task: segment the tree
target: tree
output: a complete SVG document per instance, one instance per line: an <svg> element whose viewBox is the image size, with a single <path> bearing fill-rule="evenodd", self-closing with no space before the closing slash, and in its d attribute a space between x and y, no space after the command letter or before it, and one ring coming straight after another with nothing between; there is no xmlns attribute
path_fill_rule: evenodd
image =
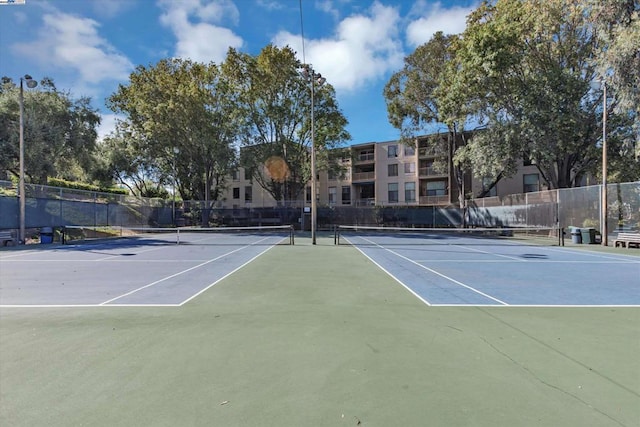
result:
<svg viewBox="0 0 640 427"><path fill-rule="evenodd" d="M594 58L602 46L585 19L582 3L559 0L499 0L494 4L486 1L469 17L467 28L461 38L458 51L459 67L457 75L458 84L467 86L467 105L474 105L474 112L491 130L471 143L459 153L458 160L484 165L478 170L482 173L513 171L508 165L518 164L522 159L531 161L538 169L542 178L549 188L561 188L579 185L585 175L597 173L601 152L597 146L602 130L598 112L602 102L590 87L595 75ZM627 116L609 114L612 129L620 130L629 125ZM611 133L609 141L612 152L622 144L620 131ZM611 99L609 113L615 111L616 103Z"/></svg>
<svg viewBox="0 0 640 427"><path fill-rule="evenodd" d="M70 93L59 91L52 80L44 77L37 89L24 89L24 119L25 179L29 182L46 185L48 177L60 178L70 180L86 180L94 165L94 152L97 135L96 129L100 122L100 116L90 105L90 98L71 99ZM4 77L0 89L0 168L17 177L19 173L19 88L11 79Z"/></svg>
<svg viewBox="0 0 640 427"><path fill-rule="evenodd" d="M182 199L205 200L202 222L208 224L208 212L211 202L219 199L226 186L227 178L235 167L235 157L234 144L239 133L242 122L237 108L238 100L221 68L215 64L203 64L181 59L165 59L150 67L139 66L131 76L128 86L121 85L108 101L109 107L115 112L126 115L122 145L117 151L126 158L136 158L138 167L151 173L154 179L164 182L170 178L176 179ZM128 153L127 145L132 145L133 151Z"/></svg>
<svg viewBox="0 0 640 427"><path fill-rule="evenodd" d="M612 150L609 160L611 176L617 182L631 181L640 179L640 3L636 0L586 0L585 4L588 20L593 26L602 47L595 56L599 80L604 81L610 94L616 99L615 114L629 117L633 124L631 129L623 129L624 134L620 136L622 143L618 149Z"/></svg>
<svg viewBox="0 0 640 427"><path fill-rule="evenodd" d="M439 134L424 140L431 149L443 154L443 158L452 159L455 152L466 144L466 135L464 131L467 116L459 103L446 102L453 96L446 90L455 59L455 45L458 35L445 35L438 31L427 43L420 46L410 55L406 57L403 69L393 74L385 86L383 93L386 101L389 121L394 127L400 130L402 143L415 146L416 136L438 123L446 125L447 137L443 139ZM464 207L464 163L447 163L441 166L446 171L452 166L460 205ZM456 108L449 108L454 104Z"/></svg>
<svg viewBox="0 0 640 427"><path fill-rule="evenodd" d="M155 197L159 194L166 193L165 186L172 184L173 174L169 174L169 168L159 166L158 160L162 161L165 158L157 159L148 153L143 152L146 145L135 139L135 135L128 132L124 124L120 124L111 134L104 138L98 148L99 156L102 161L99 168L95 169L95 175L109 181L115 180L121 185L127 187L132 194L142 197Z"/></svg>
<svg viewBox="0 0 640 427"><path fill-rule="evenodd" d="M315 108L315 145L318 161L318 169L327 169L329 165L330 151L351 137L345 129L347 121L337 106L334 89L330 84L314 85L314 106L311 105L311 84L301 74L302 65L295 57L295 53L288 47L280 48L268 44L256 57L230 49L223 67L227 75L232 79L246 120L242 140L240 163L249 173L253 180L273 196L277 202L295 199L310 180L311 128L311 108Z"/></svg>

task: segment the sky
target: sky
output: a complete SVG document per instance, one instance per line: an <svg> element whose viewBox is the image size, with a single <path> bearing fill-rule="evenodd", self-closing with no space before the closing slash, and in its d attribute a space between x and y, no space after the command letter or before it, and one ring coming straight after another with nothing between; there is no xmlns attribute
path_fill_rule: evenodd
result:
<svg viewBox="0 0 640 427"><path fill-rule="evenodd" d="M152 66L162 59L176 57L201 62L223 63L229 46L255 56L268 44L293 47L301 61L310 64L334 86L339 106L349 123L347 128L352 138L349 144L389 141L399 139L399 131L389 124L382 90L392 74L402 69L405 57L439 31L449 34L461 33L465 29L466 16L479 5L479 0L203 0L24 0L22 5L0 5L0 76L8 76L16 82L27 73L37 80L46 77L52 78L58 89L70 92L73 98L88 96L103 118L98 133L102 137L114 129L117 117L105 106L105 100L122 84L127 84L136 66Z"/></svg>

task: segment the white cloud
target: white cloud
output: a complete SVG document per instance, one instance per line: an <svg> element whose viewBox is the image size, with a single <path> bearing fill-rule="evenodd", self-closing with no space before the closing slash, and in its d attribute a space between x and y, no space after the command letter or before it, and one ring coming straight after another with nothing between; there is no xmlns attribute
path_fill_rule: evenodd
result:
<svg viewBox="0 0 640 427"><path fill-rule="evenodd" d="M227 0L216 2L208 2L204 0L183 0L179 2L167 0L160 0L159 4L165 11L160 18L161 23L171 29L177 39L175 56L201 62L213 61L218 63L224 61L228 47L240 48L243 44L243 40L229 29L215 25L229 20L232 24L237 24L239 17L239 12L233 3Z"/></svg>
<svg viewBox="0 0 640 427"><path fill-rule="evenodd" d="M97 130L98 136L98 140L101 141L108 135L114 131L115 131L118 120L122 120L123 118L118 116L114 114L101 114L101 122Z"/></svg>
<svg viewBox="0 0 640 427"><path fill-rule="evenodd" d="M415 20L408 25L406 30L408 43L413 46L418 46L427 42L431 39L434 33L441 31L446 34L458 34L463 32L466 27L466 18L468 14L476 8L476 6L463 7L457 6L449 8L443 8L439 2L429 7L424 1L419 1L414 6L412 10L412 14L419 14L419 18Z"/></svg>
<svg viewBox="0 0 640 427"><path fill-rule="evenodd" d="M25 43L16 43L11 49L18 54L22 52L30 52L30 57L49 68L54 67L64 70L72 70L80 74L80 83L96 83L107 80L123 80L128 78L129 73L134 67L127 57L116 51L112 45L98 34L99 24L94 20L63 13L56 13L43 15L44 26L40 30L37 37L34 41Z"/></svg>
<svg viewBox="0 0 640 427"><path fill-rule="evenodd" d="M313 64L315 71L321 73L337 89L354 90L369 82L378 80L389 72L402 66L404 54L398 35L398 30L400 18L397 9L375 2L365 14L351 15L339 23L334 35L330 38L314 40L305 40L305 62ZM274 44L281 46L289 45L297 51L299 59L303 61L301 36L281 31L273 40Z"/></svg>

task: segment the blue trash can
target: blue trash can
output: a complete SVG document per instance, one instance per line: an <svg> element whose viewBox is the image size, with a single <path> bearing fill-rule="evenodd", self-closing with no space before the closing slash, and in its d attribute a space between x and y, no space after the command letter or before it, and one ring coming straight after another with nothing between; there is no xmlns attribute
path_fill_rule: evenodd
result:
<svg viewBox="0 0 640 427"><path fill-rule="evenodd" d="M40 231L40 243L43 244L51 244L53 241L53 229L50 227L42 227Z"/></svg>

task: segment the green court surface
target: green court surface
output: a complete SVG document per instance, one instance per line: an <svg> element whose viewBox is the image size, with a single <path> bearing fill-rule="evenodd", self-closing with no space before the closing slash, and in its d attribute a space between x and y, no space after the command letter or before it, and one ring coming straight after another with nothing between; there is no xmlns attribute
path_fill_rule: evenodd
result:
<svg viewBox="0 0 640 427"><path fill-rule="evenodd" d="M296 237L296 246L276 246L185 305L175 307L0 308L0 426L540 426L640 426L640 308L616 308L430 307L423 303L354 248L333 246L332 237L321 237L313 247L308 238Z"/></svg>

